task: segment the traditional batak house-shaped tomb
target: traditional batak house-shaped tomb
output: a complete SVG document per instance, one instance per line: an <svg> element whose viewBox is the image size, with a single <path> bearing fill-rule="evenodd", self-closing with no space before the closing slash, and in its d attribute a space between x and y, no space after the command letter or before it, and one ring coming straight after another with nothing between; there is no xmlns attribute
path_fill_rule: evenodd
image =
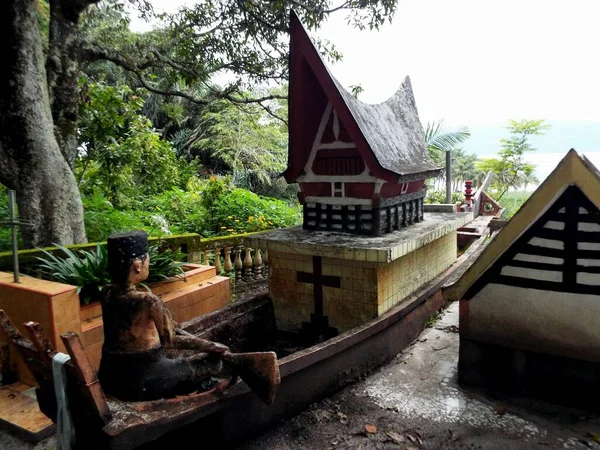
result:
<svg viewBox="0 0 600 450"><path fill-rule="evenodd" d="M457 283L448 292L451 298L460 299L460 343L459 376L461 383L543 397L569 403L592 403L597 407L599 398L600 362L600 172L586 159L572 149L508 223L494 238Z"/></svg>
<svg viewBox="0 0 600 450"><path fill-rule="evenodd" d="M436 176L441 168L430 161L410 82L408 76L393 97L381 104L364 104L347 92L331 75L297 17L293 13L291 21L289 108L290 129L288 167L283 175L288 183L298 183L300 187L299 199L304 209L304 229L329 230L377 236L423 220L423 203L425 195L425 179Z"/></svg>
<svg viewBox="0 0 600 450"><path fill-rule="evenodd" d="M385 313L449 268L457 258L456 229L473 219L471 213L424 213L425 180L440 171L429 159L410 84L407 78L393 98L379 105L362 104L343 89L330 74L297 17L292 12L291 25L290 96L289 101L290 134L288 167L284 174L287 182L300 184L300 200L304 209L303 227L294 227L266 232L248 238L248 246L268 252L269 270L269 295L273 301L277 329L293 333L300 332L320 340L351 329Z"/></svg>

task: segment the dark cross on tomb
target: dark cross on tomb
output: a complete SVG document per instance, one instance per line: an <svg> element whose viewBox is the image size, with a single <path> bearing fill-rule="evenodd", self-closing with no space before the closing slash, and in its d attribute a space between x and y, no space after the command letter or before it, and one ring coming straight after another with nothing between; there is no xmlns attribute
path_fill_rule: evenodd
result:
<svg viewBox="0 0 600 450"><path fill-rule="evenodd" d="M17 237L17 227L28 226L32 226L31 222L18 220L16 216L16 194L14 190L8 190L9 204L8 202L9 210L9 220L3 221L0 222L0 226L10 227L12 232L12 243L13 265L14 282L19 284L20 280L18 252Z"/></svg>
<svg viewBox="0 0 600 450"><path fill-rule="evenodd" d="M337 276L322 275L322 258L319 256L313 256L313 273L297 271L297 282L313 284L314 309L314 313L311 313L311 323L305 322L303 325L303 333L306 340L312 344L316 342L321 342L337 335L337 329L329 326L328 317L324 315L323 304L323 286L341 288L341 278Z"/></svg>

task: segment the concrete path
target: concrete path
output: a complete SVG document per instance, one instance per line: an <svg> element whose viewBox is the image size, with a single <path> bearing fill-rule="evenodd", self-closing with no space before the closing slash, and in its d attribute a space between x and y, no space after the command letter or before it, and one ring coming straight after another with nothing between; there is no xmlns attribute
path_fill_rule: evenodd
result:
<svg viewBox="0 0 600 450"><path fill-rule="evenodd" d="M533 401L506 398L462 389L457 383L458 339L458 304L454 303L431 324L410 347L388 364L361 381L314 405L308 410L264 434L239 446L239 450L338 449L487 449L600 449L600 416ZM53 440L48 440L34 447L0 433L0 450L45 450L53 448ZM190 445L189 449L210 448L199 439L198 446Z"/></svg>
<svg viewBox="0 0 600 450"><path fill-rule="evenodd" d="M575 449L600 448L600 420L598 416L533 401L510 399L461 389L457 382L458 344L458 303L453 303L413 344L391 362L362 381L346 389L260 437L239 447L244 450L273 449L279 450L300 448L313 449L337 448L389 449L468 449Z"/></svg>

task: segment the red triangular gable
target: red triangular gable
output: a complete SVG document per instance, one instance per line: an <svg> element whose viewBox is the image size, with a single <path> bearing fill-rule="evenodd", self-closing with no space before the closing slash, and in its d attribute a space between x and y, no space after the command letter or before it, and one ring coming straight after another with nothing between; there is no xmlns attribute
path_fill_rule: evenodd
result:
<svg viewBox="0 0 600 450"><path fill-rule="evenodd" d="M288 167L283 175L288 183L293 183L302 173L310 155L320 122L328 102L332 103L333 109L337 112L341 127L354 144L374 176L394 183L399 177L394 173L381 167L342 96L336 83L321 58L296 14L292 10L290 22L290 36L289 129Z"/></svg>

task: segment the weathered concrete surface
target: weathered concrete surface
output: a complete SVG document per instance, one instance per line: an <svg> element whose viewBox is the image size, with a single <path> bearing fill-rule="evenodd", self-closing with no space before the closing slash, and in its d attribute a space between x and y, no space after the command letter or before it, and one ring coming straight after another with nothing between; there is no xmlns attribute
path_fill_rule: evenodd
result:
<svg viewBox="0 0 600 450"><path fill-rule="evenodd" d="M54 437L45 440L37 444L32 444L26 443L10 435L0 431L0 449L5 450L56 450L56 441Z"/></svg>
<svg viewBox="0 0 600 450"><path fill-rule="evenodd" d="M600 433L600 418L580 411L526 400L511 399L462 389L457 385L458 337L458 304L454 302L435 324L423 332L417 341L391 362L364 380L315 405L309 410L260 437L241 446L243 450L273 449L278 450L303 448L310 449L341 448L388 449L470 449L474 448L485 449L573 449L600 448L591 433ZM365 424L374 424L378 431L373 434L365 433ZM405 440L398 445L388 434Z"/></svg>
<svg viewBox="0 0 600 450"><path fill-rule="evenodd" d="M414 343L392 361L360 382L313 406L308 410L267 433L239 446L239 450L344 449L482 449L487 450L524 449L600 449L600 445L595 442L593 433L600 433L600 417L580 411L527 400L512 399L461 389L457 383L458 339L458 303L453 303L430 328L426 329ZM0 450L49 450L53 448L53 440L47 440L35 447L0 433ZM376 434L365 433L366 424L376 425Z"/></svg>
<svg viewBox="0 0 600 450"><path fill-rule="evenodd" d="M426 213L423 221L402 229L378 237L366 236L360 236L339 232L306 230L299 226L285 228L268 231L247 237L247 246L254 248L265 248L272 251L310 255L351 260L384 263L391 262L416 250L440 238L449 234L473 220L473 214L469 213Z"/></svg>

